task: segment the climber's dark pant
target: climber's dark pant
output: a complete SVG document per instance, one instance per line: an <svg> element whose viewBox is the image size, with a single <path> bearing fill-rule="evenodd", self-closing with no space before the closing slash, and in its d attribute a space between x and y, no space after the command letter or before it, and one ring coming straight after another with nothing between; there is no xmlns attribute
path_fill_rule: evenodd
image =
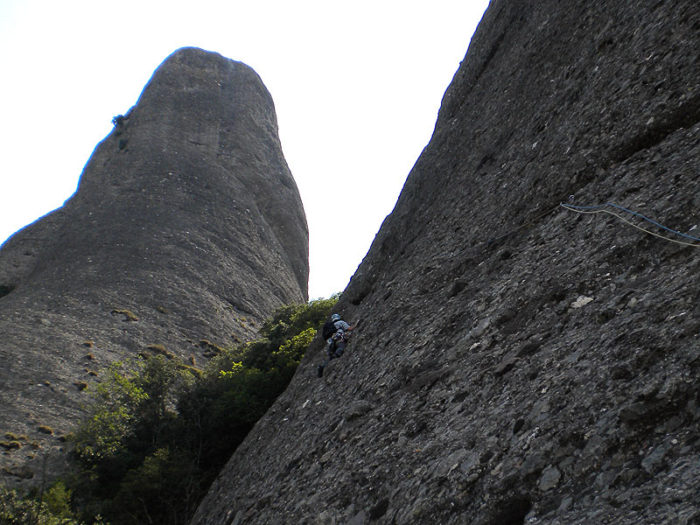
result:
<svg viewBox="0 0 700 525"><path fill-rule="evenodd" d="M346 341L338 341L340 342L333 343L329 346L328 351L329 359L333 359L336 358L341 357L344 352L346 345Z"/></svg>

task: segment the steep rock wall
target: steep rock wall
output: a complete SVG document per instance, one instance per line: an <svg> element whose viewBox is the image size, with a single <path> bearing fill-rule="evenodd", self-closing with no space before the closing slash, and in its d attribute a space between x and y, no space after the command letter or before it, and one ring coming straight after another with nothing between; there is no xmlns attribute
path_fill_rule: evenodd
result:
<svg viewBox="0 0 700 525"><path fill-rule="evenodd" d="M410 174L399 199L338 305L348 320L363 320L344 358L332 361L321 380L314 373L322 357L320 340L312 346L288 390L246 439L203 501L192 523L331 523L620 524L696 523L700 516L700 462L698 376L700 361L700 248L670 242L640 231L610 214L579 214L559 206L560 201L583 205L615 202L678 230L700 238L700 82L700 9L695 1L514 2L493 0L443 101L434 135ZM636 216L607 207L635 225L686 243L694 241L661 230Z"/></svg>
<svg viewBox="0 0 700 525"><path fill-rule="evenodd" d="M94 380L93 374L110 362L148 352L148 345L163 345L169 353L203 364L215 345L227 345L250 338L277 306L306 300L308 273L308 228L298 190L280 149L273 101L257 74L248 66L199 49L185 48L173 53L156 71L133 109L116 119L115 129L96 148L84 170L77 191L63 207L13 236L0 250L0 354L3 364L0 374L0 431L28 437L20 449L7 451L0 457L6 482L34 476L46 451L58 461L62 438L80 415L84 383ZM54 437L38 431L40 425L53 428ZM37 439L42 444L38 452L26 444Z"/></svg>

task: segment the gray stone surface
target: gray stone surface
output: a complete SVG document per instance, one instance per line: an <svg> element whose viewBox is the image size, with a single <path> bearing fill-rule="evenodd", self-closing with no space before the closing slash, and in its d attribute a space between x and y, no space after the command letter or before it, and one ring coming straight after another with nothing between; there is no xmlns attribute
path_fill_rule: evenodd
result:
<svg viewBox="0 0 700 525"><path fill-rule="evenodd" d="M339 304L347 319L363 319L343 358L331 362L321 380L314 369L322 357L320 340L313 344L290 386L237 451L200 506L193 524L226 524L225 515L238 516L241 523L554 524L686 524L700 521L700 441L698 404L700 352L700 251L648 235L607 214L580 215L557 206L571 195L577 205L617 202L681 231L700 236L700 62L700 8L697 1L492 1L443 102L433 137L410 174L393 213L386 220Z"/></svg>
<svg viewBox="0 0 700 525"><path fill-rule="evenodd" d="M228 345L255 335L260 323L280 305L306 300L308 271L308 230L297 187L282 155L272 99L256 73L245 65L199 49L187 48L173 53L155 72L135 107L119 119L113 131L97 146L83 172L77 192L61 208L13 236L0 250L0 432L26 437L20 450L0 450L3 482L14 483L40 471L44 455L49 453L50 472L61 459L62 438L81 414L82 384L94 380L93 373L113 361L140 354L153 344L164 345L169 352L203 365L214 345ZM37 431L42 424L55 430L53 436ZM39 450L28 444L38 440Z"/></svg>

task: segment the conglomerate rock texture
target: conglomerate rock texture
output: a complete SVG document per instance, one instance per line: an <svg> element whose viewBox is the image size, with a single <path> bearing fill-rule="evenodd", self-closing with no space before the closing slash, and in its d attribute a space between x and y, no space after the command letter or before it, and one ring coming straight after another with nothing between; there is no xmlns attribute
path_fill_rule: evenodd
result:
<svg viewBox="0 0 700 525"><path fill-rule="evenodd" d="M11 237L0 252L0 432L22 437L19 450L10 443L0 456L3 482L37 482L44 456L49 455L49 467L60 459L61 440L79 416L84 395L80 390L107 364L143 353L168 352L200 365L218 346L248 339L278 306L306 301L308 273L308 229L299 193L280 149L273 101L257 74L245 65L193 47L175 51L156 71L133 109L115 119L115 128L96 148L83 172L77 192L61 208ZM37 441L41 448L37 450L28 444Z"/></svg>
<svg viewBox="0 0 700 525"><path fill-rule="evenodd" d="M320 380L315 373L322 356L322 341L314 342L287 391L247 437L211 489L192 522L197 524L292 523L325 524L681 524L700 523L700 280L700 245L611 206L602 209L621 215L576 213L559 206L616 203L690 236L700 238L700 6L697 1L492 1L443 100L433 137L410 174L399 199L338 305L347 321L362 321L343 358L332 361ZM660 239L631 226L636 226L695 247Z"/></svg>

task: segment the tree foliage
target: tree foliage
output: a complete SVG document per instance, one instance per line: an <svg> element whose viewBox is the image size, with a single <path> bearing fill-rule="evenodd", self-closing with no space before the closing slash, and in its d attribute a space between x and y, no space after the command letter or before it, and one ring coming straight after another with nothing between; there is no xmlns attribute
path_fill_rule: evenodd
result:
<svg viewBox="0 0 700 525"><path fill-rule="evenodd" d="M16 490L0 487L0 525L25 525L29 524L52 525L81 525L85 522L78 521L71 507L71 492L63 482L59 481L41 494L21 494ZM101 518L95 517L91 522L95 525L102 524Z"/></svg>
<svg viewBox="0 0 700 525"><path fill-rule="evenodd" d="M116 363L106 370L100 383L93 391L93 402L89 416L74 433L73 455L78 472L68 481L84 519L89 520L99 513L113 524L167 523L174 524L187 523L215 476L255 423L286 388L311 341L337 301L337 296L303 305L284 306L262 325L261 339L222 351L199 375L176 359L157 356L131 363Z"/></svg>
<svg viewBox="0 0 700 525"><path fill-rule="evenodd" d="M85 465L96 465L115 456L123 446L123 441L128 437L131 430L131 425L141 404L148 399L148 395L127 375L122 371L123 363L115 362L103 373L102 382L97 384L92 394L94 401L89 417L77 430L75 451Z"/></svg>

